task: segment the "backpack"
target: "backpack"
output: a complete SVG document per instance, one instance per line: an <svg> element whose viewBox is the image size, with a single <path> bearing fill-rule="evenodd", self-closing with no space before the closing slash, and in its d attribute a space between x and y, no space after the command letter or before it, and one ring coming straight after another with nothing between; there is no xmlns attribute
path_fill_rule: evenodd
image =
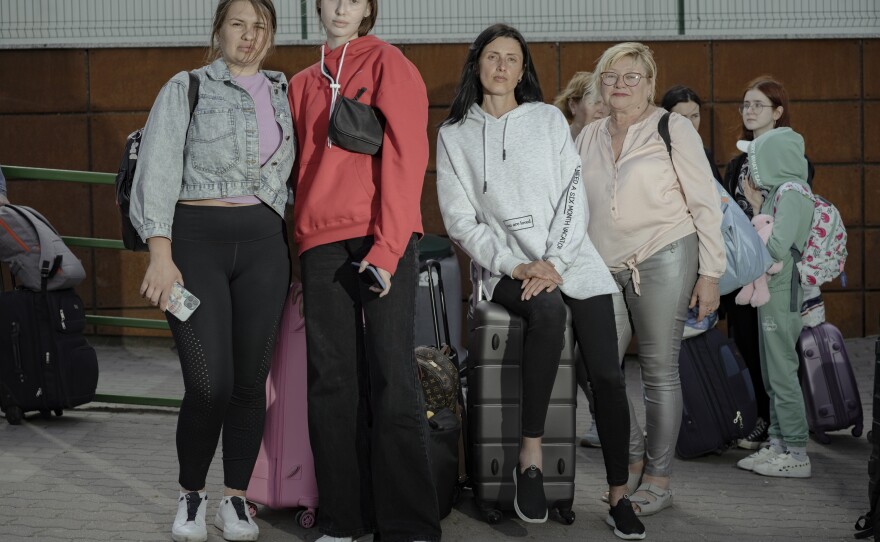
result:
<svg viewBox="0 0 880 542"><path fill-rule="evenodd" d="M721 229L725 247L727 266L724 274L719 281L719 291L721 295L730 293L752 282L766 272L773 262L769 252L745 213L721 185L712 178L720 197L722 216ZM658 131L665 144L671 160L671 139L668 125L670 113L666 112L658 123Z"/></svg>
<svg viewBox="0 0 880 542"><path fill-rule="evenodd" d="M799 192L813 201L814 205L810 231L805 247L796 266L803 286L818 286L831 281L843 272L848 252L846 248L847 233L838 209L826 199L812 193L809 189L798 183L788 182L780 186L774 200L774 214L783 193L792 189ZM841 278L842 286L846 284L845 273Z"/></svg>
<svg viewBox="0 0 880 542"><path fill-rule="evenodd" d="M8 204L0 207L0 260L9 264L14 279L27 289L34 291L48 291L72 288L78 284L85 278L86 274L81 262L65 244L49 221L38 212L28 207Z"/></svg>
<svg viewBox="0 0 880 542"><path fill-rule="evenodd" d="M116 202L120 213L122 240L126 249L137 251L148 251L148 245L142 241L130 219L130 198L134 175L137 165L138 155L143 138L144 128L140 128L127 136L123 154L115 181L116 191ZM198 100L199 78L195 73L189 72L188 98L191 118Z"/></svg>

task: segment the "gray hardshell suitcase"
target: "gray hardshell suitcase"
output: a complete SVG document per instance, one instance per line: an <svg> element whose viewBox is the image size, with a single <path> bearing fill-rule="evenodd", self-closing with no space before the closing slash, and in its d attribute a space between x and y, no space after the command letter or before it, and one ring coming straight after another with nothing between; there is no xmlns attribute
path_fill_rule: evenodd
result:
<svg viewBox="0 0 880 542"><path fill-rule="evenodd" d="M512 474L517 464L521 433L521 373L520 366L526 322L500 305L482 298L482 270L472 263L473 295L468 314L469 336L469 352L467 360L467 396L469 475L477 503L489 524L501 520L503 510L512 510L515 493ZM543 439L544 487L549 509L558 509L562 521L570 525L576 519L572 507L575 490L575 430L576 382L574 360L574 343L569 311L565 341L546 419Z"/></svg>

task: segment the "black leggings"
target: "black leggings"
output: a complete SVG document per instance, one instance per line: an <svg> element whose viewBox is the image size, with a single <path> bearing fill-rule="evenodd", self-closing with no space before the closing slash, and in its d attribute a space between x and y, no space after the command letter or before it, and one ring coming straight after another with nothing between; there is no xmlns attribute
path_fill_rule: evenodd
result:
<svg viewBox="0 0 880 542"><path fill-rule="evenodd" d="M174 261L182 274L186 289L200 299L201 304L185 323L168 313L166 317L177 345L185 387L185 392L178 419L176 443L180 467L179 482L183 489L193 491L205 487L206 476L222 430L223 442L224 484L231 489L247 489L262 439L265 414L265 382L270 368L277 330L290 279L290 264L283 219L264 204L233 207L214 207L177 204L174 217L172 251Z"/></svg>
<svg viewBox="0 0 880 542"><path fill-rule="evenodd" d="M608 484L615 486L626 485L628 477L629 414L624 376L618 358L616 323L611 295L601 295L582 300L570 298L557 289L550 293L541 293L527 301L521 300L521 281L505 277L498 284L493 292L492 301L498 303L527 321L522 366L522 437L543 437L544 425L562 351L566 321L566 304L571 311L575 337L582 355L595 397L595 410L597 429L601 442Z"/></svg>

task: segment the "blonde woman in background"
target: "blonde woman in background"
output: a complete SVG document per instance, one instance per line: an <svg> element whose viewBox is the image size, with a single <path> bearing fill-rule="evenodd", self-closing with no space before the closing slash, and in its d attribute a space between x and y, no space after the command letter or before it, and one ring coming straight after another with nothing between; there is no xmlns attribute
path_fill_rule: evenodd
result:
<svg viewBox="0 0 880 542"><path fill-rule="evenodd" d="M592 72L581 71L575 73L564 90L554 99L554 105L562 111L569 123L571 135L574 140L586 125L592 122L607 117L609 110L600 97L593 92L592 79Z"/></svg>

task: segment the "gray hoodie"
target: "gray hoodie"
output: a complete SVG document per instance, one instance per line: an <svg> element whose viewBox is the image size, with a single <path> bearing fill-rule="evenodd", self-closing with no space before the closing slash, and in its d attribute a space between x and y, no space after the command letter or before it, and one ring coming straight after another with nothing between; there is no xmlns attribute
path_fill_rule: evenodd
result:
<svg viewBox="0 0 880 542"><path fill-rule="evenodd" d="M558 108L542 103L525 103L497 119L474 104L463 122L442 127L439 132L437 154L437 185L440 208L448 234L489 275L484 278L485 293L490 299L497 283L518 265L536 260L550 260L563 278L562 292L573 298L580 299L616 292L617 288L606 266L587 236L589 213L580 173L580 159L574 147L566 121Z"/></svg>

